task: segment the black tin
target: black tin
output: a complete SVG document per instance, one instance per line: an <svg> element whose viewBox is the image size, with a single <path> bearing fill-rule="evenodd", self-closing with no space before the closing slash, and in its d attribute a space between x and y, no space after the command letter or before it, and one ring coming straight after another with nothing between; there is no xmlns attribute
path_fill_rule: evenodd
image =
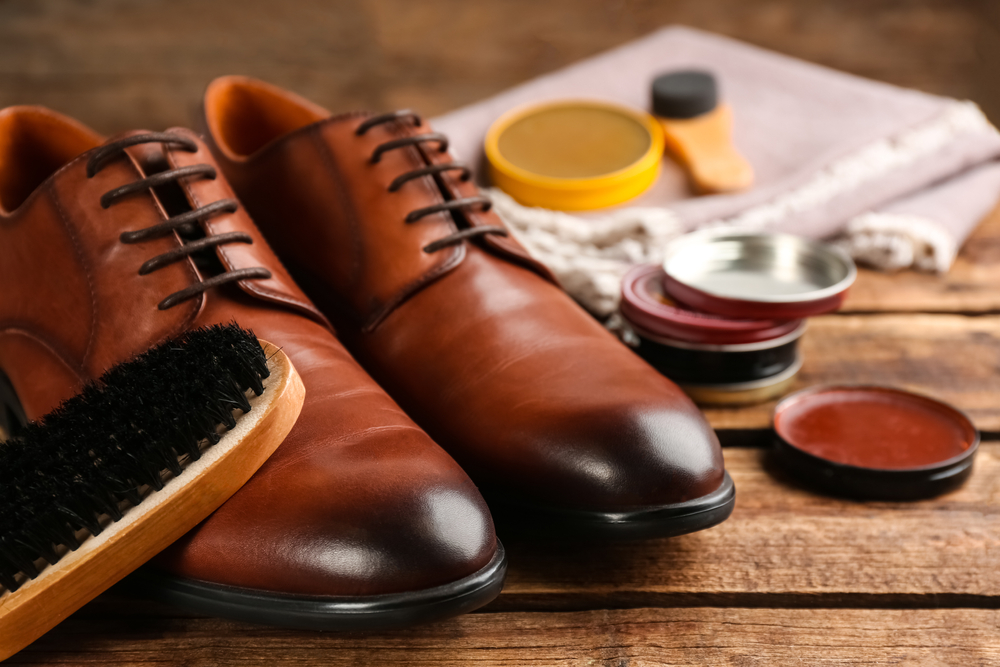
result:
<svg viewBox="0 0 1000 667"><path fill-rule="evenodd" d="M708 314L688 308L674 301L663 292L663 269L653 265L640 265L632 269L623 279L621 315L635 334L634 346L638 354L659 371L677 383L694 401L705 404L744 405L762 402L784 394L791 386L802 362L798 344L806 328L804 320L737 319Z"/></svg>
<svg viewBox="0 0 1000 667"><path fill-rule="evenodd" d="M806 328L803 321L797 328L779 338L752 343L732 344L702 344L664 338L633 327L639 339L637 351L646 361L676 382L683 384L720 385L750 383L777 377L796 364L799 358L798 343Z"/></svg>
<svg viewBox="0 0 1000 667"><path fill-rule="evenodd" d="M854 386L819 386L806 389L790 395L777 404L774 411L774 459L792 477L806 485L816 488L830 495L861 500L915 500L937 496L956 489L966 481L972 472L974 460L980 444L980 435L967 415L953 406L938 400L894 388L858 385ZM805 451L784 437L778 425L780 416L796 403L832 391L853 391L864 392L884 392L920 404L933 406L954 423L956 427L966 433L968 447L959 454L928 464L904 468L867 467L839 462ZM865 447L865 442L855 442L856 446Z"/></svg>

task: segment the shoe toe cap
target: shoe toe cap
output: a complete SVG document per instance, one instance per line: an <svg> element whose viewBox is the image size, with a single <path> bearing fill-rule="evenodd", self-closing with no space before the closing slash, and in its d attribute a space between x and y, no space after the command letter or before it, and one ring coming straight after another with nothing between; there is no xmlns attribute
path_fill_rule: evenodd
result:
<svg viewBox="0 0 1000 667"><path fill-rule="evenodd" d="M293 544L294 553L287 554L290 565L310 581L307 588L315 594L324 586L326 595L368 595L425 589L449 583L473 574L489 562L496 550L492 520L482 500L465 490L440 486L432 489L397 495L396 508L372 509L360 526L356 518L341 522L328 522L300 527L300 532Z"/></svg>
<svg viewBox="0 0 1000 667"><path fill-rule="evenodd" d="M523 458L507 460L506 479L519 479L521 498L506 498L521 503L532 502L583 510L610 511L665 506L702 497L718 489L724 480L724 465L718 439L701 414L688 402L666 404L613 403L569 413L562 411L539 421L543 425L530 431L519 447L512 447Z"/></svg>
<svg viewBox="0 0 1000 667"><path fill-rule="evenodd" d="M559 450L563 455L556 457L556 475L562 477L566 485L563 498L575 497L579 503L611 508L665 505L682 502L703 496L717 489L723 480L724 468L717 438L700 414L692 410L625 407L586 417L578 427L564 434L563 438L576 441L576 447L567 442Z"/></svg>
<svg viewBox="0 0 1000 667"><path fill-rule="evenodd" d="M457 464L416 428L376 431L349 448L340 443L309 447L283 445L258 475L202 524L163 553L157 564L176 576L226 585L293 595L365 596L422 590L460 580L487 566L498 550L491 515L478 490Z"/></svg>

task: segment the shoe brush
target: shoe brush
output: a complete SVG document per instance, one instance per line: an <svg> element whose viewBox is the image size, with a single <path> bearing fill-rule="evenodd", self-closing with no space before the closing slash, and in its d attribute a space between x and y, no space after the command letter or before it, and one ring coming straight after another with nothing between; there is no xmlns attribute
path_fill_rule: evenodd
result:
<svg viewBox="0 0 1000 667"><path fill-rule="evenodd" d="M0 444L0 660L10 657L204 520L249 479L285 438L300 412L306 390L286 354L234 324L195 330L114 367L41 420L24 426L15 436Z"/></svg>
<svg viewBox="0 0 1000 667"><path fill-rule="evenodd" d="M715 78L711 73L699 70L682 70L661 74L652 83L652 107L664 130L664 140L666 149L688 173L695 190L704 194L730 192L746 189L752 185L754 176L752 166L736 149L732 141L732 111L728 104L718 101L718 88Z"/></svg>

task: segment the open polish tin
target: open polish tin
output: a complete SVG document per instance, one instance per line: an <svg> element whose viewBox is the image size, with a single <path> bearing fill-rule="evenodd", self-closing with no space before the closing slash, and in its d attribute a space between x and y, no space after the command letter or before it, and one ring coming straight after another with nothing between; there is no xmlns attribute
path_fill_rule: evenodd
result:
<svg viewBox="0 0 1000 667"><path fill-rule="evenodd" d="M659 266L648 264L635 267L623 278L621 315L638 337L637 353L658 370L681 386L692 399L701 404L740 405L762 402L784 394L790 387L802 363L797 344L807 325L801 320L739 319L723 317L696 311L679 304L664 293L663 285L664 273Z"/></svg>
<svg viewBox="0 0 1000 667"><path fill-rule="evenodd" d="M819 386L796 392L778 403L774 411L775 452L778 462L796 479L834 495L863 499L904 500L935 496L958 487L970 475L980 436L970 419L958 409L935 399L894 388L874 386Z"/></svg>
<svg viewBox="0 0 1000 667"><path fill-rule="evenodd" d="M668 245L664 262L664 289L669 296L693 308L729 317L748 318L798 319L836 310L842 303L857 274L854 264L848 256L827 245L787 234L755 233L720 230L708 230L685 235Z"/></svg>

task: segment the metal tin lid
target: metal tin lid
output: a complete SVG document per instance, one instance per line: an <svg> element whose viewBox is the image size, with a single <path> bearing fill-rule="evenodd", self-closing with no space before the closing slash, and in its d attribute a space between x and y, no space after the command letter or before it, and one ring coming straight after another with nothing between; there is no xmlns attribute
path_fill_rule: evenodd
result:
<svg viewBox="0 0 1000 667"><path fill-rule="evenodd" d="M691 307L725 316L786 319L807 317L833 311L840 307L857 274L855 264L843 253L827 245L788 234L754 233L725 230L706 230L681 236L668 246L664 263L666 293Z"/></svg>
<svg viewBox="0 0 1000 667"><path fill-rule="evenodd" d="M602 208L623 202L644 192L659 176L664 148L663 130L659 122L648 113L605 101L571 99L546 102L519 107L501 116L487 131L484 146L492 182L523 204L561 210L582 210Z"/></svg>
<svg viewBox="0 0 1000 667"><path fill-rule="evenodd" d="M801 320L743 319L728 318L696 311L676 302L666 295L663 288L664 273L661 267L652 264L634 266L624 277L622 285L621 314L627 321L643 331L654 335L691 343L715 345L741 345L773 340L792 333L801 327Z"/></svg>
<svg viewBox="0 0 1000 667"><path fill-rule="evenodd" d="M899 389L875 386L823 386L800 391L786 398L776 406L773 423L776 436L776 452L783 465L795 476L837 495L860 498L885 499L909 499L933 496L955 488L969 476L980 437L971 421L964 413L943 402Z"/></svg>

